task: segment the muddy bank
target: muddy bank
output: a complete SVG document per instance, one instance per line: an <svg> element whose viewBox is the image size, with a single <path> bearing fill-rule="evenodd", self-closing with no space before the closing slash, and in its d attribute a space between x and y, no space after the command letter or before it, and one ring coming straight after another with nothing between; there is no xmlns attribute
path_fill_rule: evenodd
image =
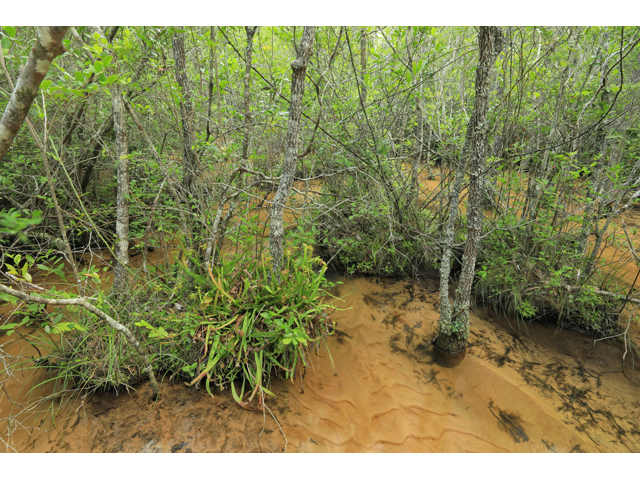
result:
<svg viewBox="0 0 640 480"><path fill-rule="evenodd" d="M227 391L215 394L227 408L218 407L206 392L164 380L159 402L150 403L150 386L143 382L135 391L77 399L59 411L54 428L49 417L41 417L37 430L16 429L14 443L16 450L38 452L266 452L292 452L640 452L640 386L640 374L634 370L621 371L622 345L599 341L593 349L593 339L568 331L557 332L555 327L533 324L520 333L504 319L482 310L472 314L470 345L466 359L456 368L443 369L433 361L432 348L426 346L435 334L438 316L436 284L393 280L347 279L338 292L345 296L344 311L332 315L338 324L336 333L328 342L335 370L324 348L312 360L304 376L295 383L275 381L272 388L279 398L266 401L271 412L247 411L237 406Z"/></svg>

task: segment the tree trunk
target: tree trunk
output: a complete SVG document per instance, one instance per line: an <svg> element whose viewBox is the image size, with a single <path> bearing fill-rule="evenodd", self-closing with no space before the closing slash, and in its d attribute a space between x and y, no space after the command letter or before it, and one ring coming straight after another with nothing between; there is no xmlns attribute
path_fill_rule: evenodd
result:
<svg viewBox="0 0 640 480"><path fill-rule="evenodd" d="M116 241L113 291L117 294L121 294L127 291L129 280L128 266L129 262L128 252L129 248L129 202L130 195L129 166L125 106L121 84L116 82L109 87L111 97L112 111L111 120L115 133L117 172L116 228ZM93 31L105 39L107 39L100 27L92 27ZM109 52L117 59L116 52ZM91 60L95 61L94 57L89 53Z"/></svg>
<svg viewBox="0 0 640 480"><path fill-rule="evenodd" d="M0 122L0 160L4 157L22 125L41 84L45 77L53 60L65 52L62 40L69 27L37 27L37 35L36 42L30 53L26 64L21 69L19 77L8 104Z"/></svg>
<svg viewBox="0 0 640 480"><path fill-rule="evenodd" d="M208 142L211 135L211 122L212 102L213 94L214 78L213 74L216 61L215 50L215 27L210 25L210 39L211 43L210 50L209 73L208 90L208 102L207 115L206 134L205 143ZM216 78L217 81L217 75Z"/></svg>
<svg viewBox="0 0 640 480"><path fill-rule="evenodd" d="M176 80L182 90L181 95L180 106L182 125L183 149L184 158L183 165L183 185L187 194L191 193L191 187L196 170L197 160L193 146L195 142L193 127L193 109L191 97L191 92L186 73L186 64L184 46L184 37L183 33L175 33L173 37L173 55L175 63L175 74Z"/></svg>
<svg viewBox="0 0 640 480"><path fill-rule="evenodd" d="M113 119L116 136L117 166L117 199L116 222L116 261L114 269L114 289L115 293L121 293L127 288L128 280L128 268L129 258L128 254L129 244L129 166L127 138L125 108L121 84L115 83L110 87L113 115Z"/></svg>
<svg viewBox="0 0 640 480"><path fill-rule="evenodd" d="M367 88L366 84L365 79L367 64L367 47L368 45L366 28L362 28L360 35L360 78L362 99L362 103L366 105L367 99Z"/></svg>
<svg viewBox="0 0 640 480"><path fill-rule="evenodd" d="M291 93L291 98L286 137L284 165L280 183L274 199L270 217L270 251L272 258L272 270L278 283L280 278L280 271L283 254L284 233L283 220L284 207L290 192L297 163L300 122L302 110L302 102L305 86L305 73L311 55L315 32L315 27L305 27L296 59L291 63L292 72Z"/></svg>
<svg viewBox="0 0 640 480"><path fill-rule="evenodd" d="M250 92L251 84L252 52L253 52L253 39L258 27L249 27L245 27L247 39L247 45L245 55L244 97L243 104L245 126L245 134L243 139L242 152L242 160L246 162L248 160L249 154L251 127L251 113L250 109L251 91Z"/></svg>
<svg viewBox="0 0 640 480"><path fill-rule="evenodd" d="M483 221L482 203L483 199L483 179L486 169L486 150L487 114L489 99L489 84L491 68L500 49L501 31L496 27L480 27L478 37L480 53L475 82L475 100L472 115L468 125L464 151L468 154L470 183L469 188L469 199L467 213L467 227L468 231L461 274L453 306L454 313L442 308L443 303L448 306L448 276L441 275L441 313L439 321L439 330L435 345L438 350L451 354L465 350L469 334L469 306L477 253L479 248ZM445 259L443 254L443 264Z"/></svg>

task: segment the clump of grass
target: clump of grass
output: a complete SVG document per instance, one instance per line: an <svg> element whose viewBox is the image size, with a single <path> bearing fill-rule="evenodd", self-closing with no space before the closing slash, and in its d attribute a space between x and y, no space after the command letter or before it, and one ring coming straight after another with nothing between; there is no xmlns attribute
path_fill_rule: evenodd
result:
<svg viewBox="0 0 640 480"><path fill-rule="evenodd" d="M275 375L291 379L304 372L310 355L334 329L328 312L333 309L327 289L334 285L325 279L326 266L321 259L313 256L313 247L305 243L310 238L303 231L291 232L279 283L271 274L271 262L263 253L260 223L255 218L238 226L232 248L219 256L215 265L198 268L195 256L190 263L187 257L194 254L185 250L176 264L156 270L150 280L141 287L133 285L129 294L106 295L97 291L94 297L96 306L128 326L149 352L154 369L172 378L186 380L188 384L199 386L203 381L209 394L212 387L230 388L236 401L245 408L258 392L270 395L270 379ZM44 353L35 366L47 369L58 390L87 392L102 389L123 389L141 381L147 376L140 358L119 333L80 310L68 309L66 313L75 327L61 331L58 327L41 348Z"/></svg>
<svg viewBox="0 0 640 480"><path fill-rule="evenodd" d="M311 245L288 249L285 255L283 272L279 284L271 275L270 262L240 253L224 255L219 263L202 275L192 272L181 262L181 270L194 281L194 292L189 295L190 305L183 314L156 316L154 322L142 321L137 324L148 330L150 338L157 339L158 354L165 356L164 369L173 370L172 374L187 377L191 386L204 381L206 389L210 394L212 384L220 388L230 388L235 399L243 407L261 390L272 396L268 388L271 376L277 374L293 380L299 367L301 373L307 365L307 358L326 336L333 333L333 324L326 312L334 307L327 300L328 294L326 289L332 286L324 277L326 266L322 260L313 256ZM245 391L250 395L245 403ZM174 354L177 350L188 355Z"/></svg>

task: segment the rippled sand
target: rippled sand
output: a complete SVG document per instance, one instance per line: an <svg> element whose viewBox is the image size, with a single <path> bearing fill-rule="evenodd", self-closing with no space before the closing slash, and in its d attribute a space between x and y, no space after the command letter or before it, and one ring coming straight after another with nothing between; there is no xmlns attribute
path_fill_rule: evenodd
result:
<svg viewBox="0 0 640 480"><path fill-rule="evenodd" d="M572 331L556 332L555 327L531 324L527 333L481 310L473 316L469 351L461 365L447 370L434 363L431 348L426 346L435 334L438 316L436 284L393 280L349 279L338 289L347 310L333 314L338 330L328 343L335 365L335 371L323 347L312 359L302 382L274 381L273 389L279 398L266 401L278 424L269 413L242 410L225 391L216 396L227 406L221 410L204 391L164 381L159 402L151 404L149 384L136 385L136 392L96 396L82 403L78 399L59 412L54 429L48 415L41 416L42 422L29 438L25 429L16 429L15 449L34 452L284 452L297 452L640 452L640 373L628 367L624 375L621 370L622 345L599 342L591 354L594 340ZM0 429L5 432L6 422L0 422Z"/></svg>

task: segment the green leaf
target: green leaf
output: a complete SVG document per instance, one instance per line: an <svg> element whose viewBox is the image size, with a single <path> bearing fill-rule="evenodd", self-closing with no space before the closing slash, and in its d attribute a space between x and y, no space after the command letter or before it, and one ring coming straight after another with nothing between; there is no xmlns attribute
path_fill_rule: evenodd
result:
<svg viewBox="0 0 640 480"><path fill-rule="evenodd" d="M41 84L41 89L43 90L47 90L51 85L51 80L44 80Z"/></svg>
<svg viewBox="0 0 640 480"><path fill-rule="evenodd" d="M84 83L84 76L81 71L76 71L74 74L75 79L80 83Z"/></svg>
<svg viewBox="0 0 640 480"><path fill-rule="evenodd" d="M32 278L30 274L28 273L30 272L26 272L24 273L24 277L28 282L32 282Z"/></svg>
<svg viewBox="0 0 640 480"><path fill-rule="evenodd" d="M14 303L17 301L15 297L9 295L4 293L0 293L0 300L1 300L5 302Z"/></svg>
<svg viewBox="0 0 640 480"><path fill-rule="evenodd" d="M109 65L112 61L113 60L113 56L111 55L105 55L102 60L105 67Z"/></svg>
<svg viewBox="0 0 640 480"><path fill-rule="evenodd" d="M93 66L95 70L96 73L99 73L103 71L104 67L102 61L96 61Z"/></svg>
<svg viewBox="0 0 640 480"><path fill-rule="evenodd" d="M4 26L3 28L10 38L11 37L15 37L16 31L14 27L10 26Z"/></svg>
<svg viewBox="0 0 640 480"><path fill-rule="evenodd" d="M11 46L12 43L9 39L5 37L6 38L2 38L1 43L1 47L6 50L8 50Z"/></svg>

